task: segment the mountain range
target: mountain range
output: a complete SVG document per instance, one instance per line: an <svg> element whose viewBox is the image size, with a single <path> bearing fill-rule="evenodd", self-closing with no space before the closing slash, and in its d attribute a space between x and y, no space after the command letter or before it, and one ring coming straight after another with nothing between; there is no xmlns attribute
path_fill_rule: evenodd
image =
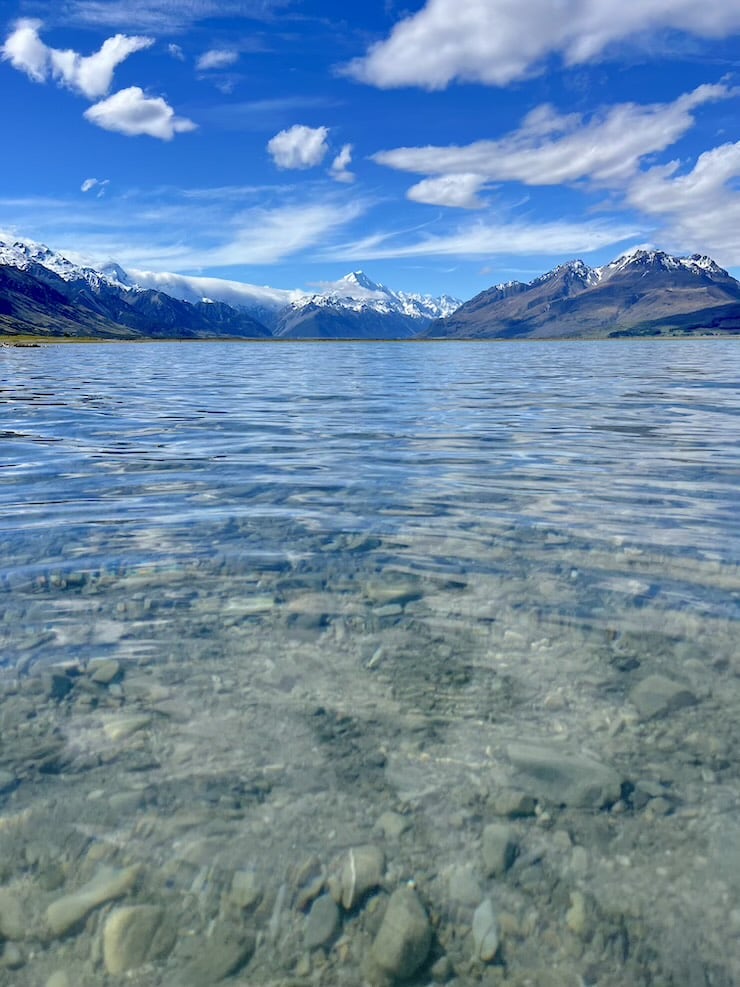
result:
<svg viewBox="0 0 740 987"><path fill-rule="evenodd" d="M370 280L359 270L313 293L263 287L220 279L125 270L115 263L99 269L78 265L44 245L24 240L11 242L0 241L0 333L83 337L132 338L375 338L394 339L415 337L435 319L451 314L462 302L447 296L441 298L397 292Z"/></svg>
<svg viewBox="0 0 740 987"><path fill-rule="evenodd" d="M42 244L21 240L0 243L0 335L22 335L135 339L261 338L294 339L413 339L589 338L710 332L726 335L740 332L740 283L707 256L679 258L657 250L636 249L597 269L579 260L570 261L528 283L514 281L489 288L465 303L444 294L439 298L390 290L357 270L312 292L278 289L215 278L126 270L112 263L99 269L76 264Z"/></svg>
<svg viewBox="0 0 740 987"><path fill-rule="evenodd" d="M493 286L462 305L450 317L432 322L422 335L434 338L588 338L691 333L703 330L727 333L740 331L740 283L710 258L701 255L679 258L657 250L636 249L602 267L593 269L580 260L570 261L528 283L515 281Z"/></svg>

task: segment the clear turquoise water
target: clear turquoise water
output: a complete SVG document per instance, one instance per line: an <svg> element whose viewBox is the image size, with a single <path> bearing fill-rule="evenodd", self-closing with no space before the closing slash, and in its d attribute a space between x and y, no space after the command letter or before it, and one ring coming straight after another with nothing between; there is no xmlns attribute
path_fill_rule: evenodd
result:
<svg viewBox="0 0 740 987"><path fill-rule="evenodd" d="M513 739L558 740L618 766L629 787L643 777L669 784L674 796L662 839L696 865L722 874L717 847L728 846L725 813L740 798L733 722L738 700L740 591L740 351L732 340L569 343L69 345L0 349L0 660L10 682L57 664L116 658L124 665L125 710L144 708L142 676L150 676L190 713L162 728L151 784L207 773L198 749L220 759L219 776L242 769L276 775L258 819L243 809L253 837L273 817L272 872L289 873L285 854L330 857L330 846L373 841L372 825L384 807L428 821L417 850L398 851L398 869L436 896L446 867L475 856L489 802L512 782L496 753ZM696 707L647 724L636 721L628 696L641 675L671 675L694 690ZM656 876L645 863L634 893L646 915L660 898L674 910L691 909L675 872ZM5 811L46 806L60 780L28 774L7 759L23 782L6 799ZM65 784L88 807L110 802L107 775L73 767ZM626 793L617 811L605 810L614 839L638 840L644 823ZM317 710L353 718L354 739L317 740L311 718ZM618 983L620 962L603 959L590 939L570 964L587 983L595 965ZM123 842L131 854L163 856L157 841L133 837L138 809L132 810ZM721 908L730 924L737 882L709 892L702 913ZM117 706L88 708L87 753ZM686 915L698 925L700 966L709 978L710 921ZM535 833L559 826L587 843L595 834L554 813ZM614 850L588 879L607 888L621 851ZM684 742L690 733L717 736L715 754ZM242 724L236 734L212 735L214 717ZM516 886L507 907L527 913L527 891ZM438 862L438 871L410 874L416 855ZM76 718L65 727L71 749L83 731ZM702 837L688 852L681 840L692 825ZM238 718L250 707L254 733ZM471 971L460 982L478 982L484 973ZM509 972L519 963L513 937ZM310 809L317 829L299 822ZM111 825L93 813L89 825Z"/></svg>

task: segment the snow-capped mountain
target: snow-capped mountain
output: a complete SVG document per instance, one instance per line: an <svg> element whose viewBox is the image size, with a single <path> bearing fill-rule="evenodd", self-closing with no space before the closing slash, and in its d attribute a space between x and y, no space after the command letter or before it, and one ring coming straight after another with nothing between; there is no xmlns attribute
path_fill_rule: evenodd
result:
<svg viewBox="0 0 740 987"><path fill-rule="evenodd" d="M275 335L287 338L407 338L417 335L433 319L451 314L462 302L445 295L440 298L394 291L384 285L373 282L363 271L355 271L332 283L322 286L322 290L293 300L283 311L274 330Z"/></svg>
<svg viewBox="0 0 740 987"><path fill-rule="evenodd" d="M190 323L197 313L198 324L214 320L222 333L229 324L244 329L248 319L260 324L268 333L288 337L322 338L327 337L403 338L416 335L434 319L451 314L461 302L446 295L436 299L425 295L397 292L374 282L361 271L352 272L339 281L321 286L318 291L280 289L217 278L127 269L112 261L99 268L75 262L42 244L26 239L0 240L0 264L23 271L55 289L59 280L67 286L64 294L101 315L131 324L131 311L141 314L157 296L157 306L151 317L167 322L174 329L178 317ZM144 319L136 317L137 330Z"/></svg>
<svg viewBox="0 0 740 987"><path fill-rule="evenodd" d="M655 335L665 332L689 332L702 329L735 331L736 324L740 327L740 283L707 256L676 257L661 251L638 248L624 254L601 268L591 268L580 259L564 263L529 283L513 282L494 286L464 304L452 316L433 322L424 335L463 338L566 338L617 335Z"/></svg>

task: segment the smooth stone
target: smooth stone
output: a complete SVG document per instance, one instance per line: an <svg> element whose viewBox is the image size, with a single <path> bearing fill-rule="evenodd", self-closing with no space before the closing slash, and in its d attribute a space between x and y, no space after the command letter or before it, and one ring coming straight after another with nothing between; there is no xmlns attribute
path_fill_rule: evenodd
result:
<svg viewBox="0 0 740 987"><path fill-rule="evenodd" d="M237 972L249 961L255 949L255 936L243 927L224 922L220 922L209 937L201 941L198 955L183 972L183 980L178 980L178 984L186 984L190 987L204 987L215 984Z"/></svg>
<svg viewBox="0 0 740 987"><path fill-rule="evenodd" d="M511 867L517 854L517 845L513 831L510 827L504 824L493 823L485 826L482 836L482 854L486 877L500 877Z"/></svg>
<svg viewBox="0 0 740 987"><path fill-rule="evenodd" d="M378 605L397 604L405 603L422 595L420 588L417 584L409 582L389 582L371 581L365 585L365 596L373 603Z"/></svg>
<svg viewBox="0 0 740 987"><path fill-rule="evenodd" d="M47 923L53 935L59 938L75 926L95 908L107 902L123 896L134 886L139 873L139 867L133 866L122 870L115 870L111 868L104 868L87 884L74 893L63 897L49 905L46 912Z"/></svg>
<svg viewBox="0 0 740 987"><path fill-rule="evenodd" d="M88 669L88 674L91 680L97 684L103 685L107 685L113 682L121 673L121 665L116 659L106 659L92 663Z"/></svg>
<svg viewBox="0 0 740 987"><path fill-rule="evenodd" d="M617 801L621 794L622 779L617 772L591 756L566 750L553 743L546 744L525 742L514 742L507 745L507 753L519 776L519 783L528 789L534 797L560 805L565 805L576 808L599 808Z"/></svg>
<svg viewBox="0 0 740 987"><path fill-rule="evenodd" d="M499 928L490 899L485 899L476 909L473 916L472 931L476 958L486 962L492 961L498 950L500 942Z"/></svg>
<svg viewBox="0 0 740 987"><path fill-rule="evenodd" d="M115 908L108 917L103 930L103 958L108 973L115 975L137 968L148 962L163 958L171 952L176 940L175 928L167 919L165 909L150 904Z"/></svg>
<svg viewBox="0 0 740 987"><path fill-rule="evenodd" d="M569 929L575 934L580 936L583 935L586 923L585 899L583 894L579 891L575 891L570 894L571 906L566 913L566 923Z"/></svg>
<svg viewBox="0 0 740 987"><path fill-rule="evenodd" d="M56 970L48 978L44 987L71 987L68 975L64 970Z"/></svg>
<svg viewBox="0 0 740 987"><path fill-rule="evenodd" d="M689 688L666 677L658 674L648 676L633 687L629 694L629 699L642 719L652 719L697 704L697 697Z"/></svg>
<svg viewBox="0 0 740 987"><path fill-rule="evenodd" d="M393 979L403 980L415 973L427 958L432 941L432 929L426 912L415 891L409 886L396 889L390 898L379 930L371 948L371 958L380 969Z"/></svg>
<svg viewBox="0 0 740 987"><path fill-rule="evenodd" d="M514 790L507 790L498 794L492 801L491 808L494 814L498 816L513 819L535 816L536 802L532 796L523 792Z"/></svg>
<svg viewBox="0 0 740 987"><path fill-rule="evenodd" d="M378 819L374 828L382 833L387 839L395 841L399 839L412 825L411 819L407 816L391 811L385 811Z"/></svg>
<svg viewBox="0 0 740 987"><path fill-rule="evenodd" d="M138 716L124 717L111 720L105 723L103 729L106 736L110 741L115 742L125 739L137 732L148 727L151 723L151 717L144 715Z"/></svg>
<svg viewBox="0 0 740 987"><path fill-rule="evenodd" d="M0 770L0 794L3 794L15 787L16 781L14 774L3 769L4 770Z"/></svg>
<svg viewBox="0 0 740 987"><path fill-rule="evenodd" d="M25 960L19 946L14 942L6 942L3 949L2 956L2 964L9 969L17 969L24 965Z"/></svg>
<svg viewBox="0 0 740 987"><path fill-rule="evenodd" d="M363 897L367 893L380 885L385 871L385 856L383 851L378 847L370 845L350 849L342 867L340 878L341 894L341 904L345 910L351 910Z"/></svg>
<svg viewBox="0 0 740 987"><path fill-rule="evenodd" d="M242 909L248 909L260 899L262 894L262 890L256 875L253 871L241 870L234 873L232 880L230 895L230 900L238 907Z"/></svg>
<svg viewBox="0 0 740 987"><path fill-rule="evenodd" d="M448 886L450 897L456 903L473 907L481 900L482 892L478 879L475 875L474 870L470 865L455 867L449 875Z"/></svg>
<svg viewBox="0 0 740 987"><path fill-rule="evenodd" d="M15 893L3 887L0 891L0 937L7 940L18 941L25 938L26 924L20 899Z"/></svg>
<svg viewBox="0 0 740 987"><path fill-rule="evenodd" d="M314 901L306 920L304 935L305 945L310 949L326 945L332 940L338 929L340 921L340 911L330 894L323 894Z"/></svg>

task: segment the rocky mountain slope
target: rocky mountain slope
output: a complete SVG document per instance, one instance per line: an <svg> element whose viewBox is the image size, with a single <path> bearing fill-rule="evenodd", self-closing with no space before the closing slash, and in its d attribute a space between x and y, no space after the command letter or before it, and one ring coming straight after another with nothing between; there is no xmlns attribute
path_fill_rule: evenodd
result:
<svg viewBox="0 0 740 987"><path fill-rule="evenodd" d="M11 244L0 242L0 332L13 335L51 335L76 337L97 336L108 338L257 338L270 336L269 330L250 316L220 302L199 302L192 304L174 298L162 292L132 287L115 278L90 268L78 266L42 245L19 241Z"/></svg>
<svg viewBox="0 0 740 987"><path fill-rule="evenodd" d="M128 338L143 336L158 338L257 337L273 335L284 338L409 338L423 331L433 319L449 315L462 303L446 295L439 299L392 290L369 279L362 271L354 272L314 293L279 289L214 278L125 270L113 262L100 270L76 264L41 244L19 239L13 243L0 241L0 272L7 272L0 290L0 328L3 332L58 334L78 336L95 335ZM45 288L55 292L51 312L44 309ZM8 272L13 270L26 276L20 279Z"/></svg>
<svg viewBox="0 0 740 987"><path fill-rule="evenodd" d="M460 307L452 316L432 323L423 336L441 338L586 338L628 335L657 335L665 332L686 333L702 329L740 331L740 283L708 257L697 255L687 258L677 258L660 251L635 250L600 268L591 268L580 260L568 262L529 283L511 282L488 289Z"/></svg>

